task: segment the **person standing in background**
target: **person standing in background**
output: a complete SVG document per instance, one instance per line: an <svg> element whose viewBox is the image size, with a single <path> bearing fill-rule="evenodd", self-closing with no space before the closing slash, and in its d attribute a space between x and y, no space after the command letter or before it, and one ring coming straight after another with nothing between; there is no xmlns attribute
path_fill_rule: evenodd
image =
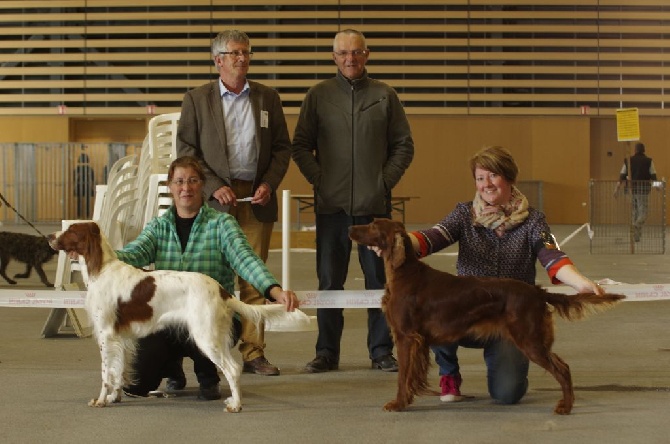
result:
<svg viewBox="0 0 670 444"><path fill-rule="evenodd" d="M648 198L651 188L651 181L656 181L657 178L653 160L645 155L645 145L642 143L637 143L635 147L635 154L630 157L630 172L626 159L620 172L620 177L613 196L617 196L622 182L628 186L628 181L631 181L632 213L632 221L633 235L635 242L640 242L642 231L642 227L646 221L648 212Z"/></svg>
<svg viewBox="0 0 670 444"><path fill-rule="evenodd" d="M211 55L219 74L218 79L186 93L183 100L177 136L177 156L191 155L199 159L206 176L204 187L206 202L215 209L231 214L237 220L253 249L263 261L267 261L269 246L274 223L278 218L277 190L286 173L290 159L290 140L279 94L275 90L247 78L252 53L249 37L240 30L228 30L218 34L211 44ZM243 321L240 349L244 363L243 372L265 375L280 375L280 369L268 362L264 354L264 325L260 325L258 329L251 323ZM240 299L249 304L264 304L264 297L238 275ZM239 199L250 199L243 202Z"/></svg>
<svg viewBox="0 0 670 444"><path fill-rule="evenodd" d="M303 175L313 187L315 198L317 258L316 266L320 290L344 290L352 246L348 233L349 226L369 223L376 217L391 217L391 192L410 164L414 153L414 146L408 121L401 103L395 91L386 84L369 78L365 67L369 54L364 35L356 30L347 29L336 34L333 45L333 59L338 69L337 75L310 88L303 102L294 135L292 157ZM342 308L317 309L318 335L315 358L305 366L305 371L309 373L325 372L339 368L340 345L344 322ZM368 311L368 349L373 368L385 371L397 371L397 363L392 354L393 340L381 309L371 307ZM358 246L359 261L364 274L366 289L383 289L385 282L383 261L365 246Z"/></svg>
<svg viewBox="0 0 670 444"><path fill-rule="evenodd" d="M86 153L81 153L75 168L74 179L75 188L74 193L76 197L77 207L77 219L88 219L92 217L91 210L91 201L95 194L95 176L94 171L90 164L89 157Z"/></svg>

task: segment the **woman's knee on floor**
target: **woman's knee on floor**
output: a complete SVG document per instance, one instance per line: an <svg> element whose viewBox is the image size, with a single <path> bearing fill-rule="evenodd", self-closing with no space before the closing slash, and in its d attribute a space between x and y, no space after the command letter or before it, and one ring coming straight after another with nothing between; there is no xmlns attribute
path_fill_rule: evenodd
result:
<svg viewBox="0 0 670 444"><path fill-rule="evenodd" d="M489 388L490 396L494 399L496 403L507 405L515 404L519 402L527 392L528 385L528 381L525 377L522 379L509 378L497 381L491 384Z"/></svg>

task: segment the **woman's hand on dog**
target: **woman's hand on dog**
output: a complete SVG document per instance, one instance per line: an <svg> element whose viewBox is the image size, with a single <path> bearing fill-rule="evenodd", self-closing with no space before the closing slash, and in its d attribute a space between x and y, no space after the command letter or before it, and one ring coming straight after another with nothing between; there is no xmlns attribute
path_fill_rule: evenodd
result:
<svg viewBox="0 0 670 444"><path fill-rule="evenodd" d="M571 263L570 265L565 265L560 268L556 274L556 278L562 282L570 286L578 292L581 293L593 293L597 295L604 295L605 291L595 282L587 278L578 271Z"/></svg>
<svg viewBox="0 0 670 444"><path fill-rule="evenodd" d="M381 257L382 251L379 247L375 246L368 246L367 248L372 251L379 257Z"/></svg>

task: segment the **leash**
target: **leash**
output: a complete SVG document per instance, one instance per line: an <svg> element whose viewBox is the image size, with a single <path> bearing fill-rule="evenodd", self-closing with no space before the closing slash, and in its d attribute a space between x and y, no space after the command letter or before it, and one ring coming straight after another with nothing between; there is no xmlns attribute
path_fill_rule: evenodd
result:
<svg viewBox="0 0 670 444"><path fill-rule="evenodd" d="M16 210L5 198L0 191L0 199L6 206L12 210L24 221L43 237L47 238L46 237L43 233L38 230L35 226Z"/></svg>

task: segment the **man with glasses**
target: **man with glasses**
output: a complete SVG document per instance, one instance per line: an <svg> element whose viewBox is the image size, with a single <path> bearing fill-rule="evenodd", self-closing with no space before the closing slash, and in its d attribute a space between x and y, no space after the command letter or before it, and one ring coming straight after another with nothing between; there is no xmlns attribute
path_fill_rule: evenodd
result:
<svg viewBox="0 0 670 444"><path fill-rule="evenodd" d="M252 54L249 37L240 30L228 30L218 34L211 44L211 55L219 74L218 79L186 93L183 100L177 136L177 156L191 155L198 158L205 172L206 180L204 187L205 199L208 204L219 211L227 212L235 217L257 255L266 261L274 222L278 219L277 190L286 173L290 159L290 140L280 98L275 90L246 78ZM280 370L266 359L264 353L264 328L261 324L258 329L251 323L243 322L240 349L244 363L243 372L279 376ZM238 276L241 300L250 304L264 304L264 298L248 283ZM183 387L183 373L178 371L174 383L175 388ZM240 202L244 198L252 198L249 201Z"/></svg>
<svg viewBox="0 0 670 444"><path fill-rule="evenodd" d="M321 82L309 90L302 105L293 140L292 156L302 173L314 188L316 217L317 269L320 290L344 290L352 246L347 231L351 225L370 223L374 217L391 217L391 191L401 178L413 158L414 148L408 120L396 92L386 84L369 78L365 67L370 53L363 33L348 29L336 34L333 45L333 59L338 68L337 76ZM340 345L344 321L342 308L317 309L319 331L316 347L316 357L304 367L306 372L317 373L338 369L340 356ZM368 309L368 347L372 368L388 371L397 371L397 363L392 354L393 344L389 329L381 309ZM365 278L366 289L383 289L385 281L383 262L371 250L359 245L358 256Z"/></svg>

